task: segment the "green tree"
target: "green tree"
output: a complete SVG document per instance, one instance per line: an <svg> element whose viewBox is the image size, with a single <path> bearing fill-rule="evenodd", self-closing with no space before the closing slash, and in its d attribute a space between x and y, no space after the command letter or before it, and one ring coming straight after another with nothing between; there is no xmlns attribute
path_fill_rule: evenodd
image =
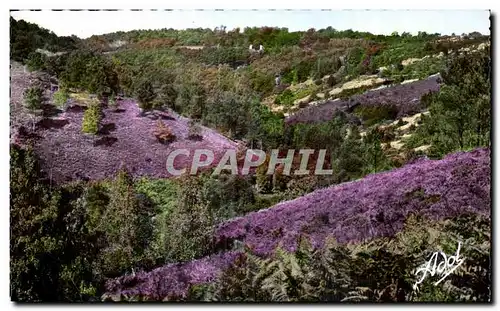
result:
<svg viewBox="0 0 500 311"><path fill-rule="evenodd" d="M26 62L26 65L29 71L36 71L45 69L45 61L41 53L35 52L33 52L28 55Z"/></svg>
<svg viewBox="0 0 500 311"><path fill-rule="evenodd" d="M148 110L152 108L152 103L154 99L155 99L157 95L154 90L151 82L146 80L142 80L136 88L135 91L136 96L141 108L144 110Z"/></svg>
<svg viewBox="0 0 500 311"><path fill-rule="evenodd" d="M94 135L98 133L100 124L102 117L102 112L101 107L99 103L92 103L87 109L84 114L82 122L82 131L83 133L94 134Z"/></svg>
<svg viewBox="0 0 500 311"><path fill-rule="evenodd" d="M490 60L488 51L468 55L464 55L454 58L442 74L444 85L436 95L426 99L430 102L429 110L431 115L422 119L423 124L417 131L417 140L427 144L431 144L431 154L438 157L456 150L466 150L480 146L488 146L490 142L491 122L491 84L490 80L491 72Z"/></svg>
<svg viewBox="0 0 500 311"><path fill-rule="evenodd" d="M365 173L373 173L381 171L389 168L389 161L382 148L381 134L375 127L367 132L363 139L364 158L365 166Z"/></svg>
<svg viewBox="0 0 500 311"><path fill-rule="evenodd" d="M216 214L203 192L203 178L197 178L189 177L182 182L182 188L177 205L168 218L166 226L165 244L168 249L166 257L172 262L187 261L195 259L213 252L213 244L212 240L216 222Z"/></svg>
<svg viewBox="0 0 500 311"><path fill-rule="evenodd" d="M41 108L43 100L43 89L38 86L34 86L29 88L24 92L24 103L25 107L32 111L36 110Z"/></svg>
<svg viewBox="0 0 500 311"><path fill-rule="evenodd" d="M55 104L60 107L64 106L64 105L68 100L70 98L67 89L63 88L60 88L58 91L53 94L53 99Z"/></svg>
<svg viewBox="0 0 500 311"><path fill-rule="evenodd" d="M147 258L147 250L150 244L153 233L153 224L151 219L154 214L153 207L147 199L137 196L131 176L126 170L122 169L109 187L109 203L103 211L94 210L95 215L99 215L94 230L99 230L104 233L105 245L100 254L100 259L104 275L109 276L116 276L131 270L132 268L150 264L150 258ZM97 205L93 208L99 208Z"/></svg>

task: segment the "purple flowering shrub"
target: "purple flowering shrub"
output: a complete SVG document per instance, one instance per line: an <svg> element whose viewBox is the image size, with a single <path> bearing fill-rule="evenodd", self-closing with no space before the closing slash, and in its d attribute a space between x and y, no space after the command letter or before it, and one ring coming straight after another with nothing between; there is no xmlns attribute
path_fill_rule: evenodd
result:
<svg viewBox="0 0 500 311"><path fill-rule="evenodd" d="M490 149L483 148L468 152L461 152L449 155L441 160L421 160L391 171L370 175L362 179L319 190L294 200L280 203L271 208L251 213L224 223L217 228L214 241L221 253L188 263L170 265L156 269L148 273L141 272L133 276L125 276L108 281L106 297L139 295L155 299L162 299L169 296L185 296L190 285L209 282L216 278L221 269L228 266L237 254L235 251L223 252L234 248L236 241L243 243L257 256L268 256L280 244L285 251L296 251L298 236L308 237L314 248L321 248L328 237L333 237L341 244L351 242L356 243L379 237L393 236L402 229L406 218L411 214L419 214L431 220L437 220L471 212L485 215L489 214L491 201L490 192Z"/></svg>

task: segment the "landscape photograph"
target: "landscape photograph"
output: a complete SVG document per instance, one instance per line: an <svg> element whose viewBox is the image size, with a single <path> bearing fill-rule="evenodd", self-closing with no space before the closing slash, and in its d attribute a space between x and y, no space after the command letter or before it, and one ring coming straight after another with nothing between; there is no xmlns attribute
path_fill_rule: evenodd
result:
<svg viewBox="0 0 500 311"><path fill-rule="evenodd" d="M394 11L390 10L10 10L10 30L10 186L10 300L17 303L148 302L179 303L360 303L492 303L492 61L491 12L487 10Z"/></svg>

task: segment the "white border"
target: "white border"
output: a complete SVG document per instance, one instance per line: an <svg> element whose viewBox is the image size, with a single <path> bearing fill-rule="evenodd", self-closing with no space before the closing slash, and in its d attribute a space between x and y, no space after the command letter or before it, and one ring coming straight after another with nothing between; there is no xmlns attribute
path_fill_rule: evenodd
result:
<svg viewBox="0 0 500 311"><path fill-rule="evenodd" d="M3 223L0 249L2 250L1 262L0 291L2 295L2 310L15 308L14 304L10 302L8 266L9 262L9 166L8 162L9 148L9 110L8 106L9 98L9 44L7 39L9 35L8 9L71 9L157 9L223 9L227 8L236 9L331 9L492 9L493 13L497 12L498 1L475 0L471 1L458 0L441 3L431 0L422 0L409 2L380 0L376 1L339 1L309 0L305 1L277 0L271 2L264 0L255 0L238 3L229 0L223 1L219 0L203 1L186 0L173 2L144 0L140 1L123 0L117 1L88 0L84 2L68 1L35 1L7 0L0 3L4 17L1 24L3 36L0 60L2 71L1 95L3 99L0 112L1 150L0 172L1 184L0 198L2 209L2 214L0 218ZM185 306L171 305L167 306L155 305L160 307L179 308L194 308L197 306ZM499 139L498 126L495 126L494 137L494 146ZM494 120L500 120L500 109L495 110ZM495 181L494 193L500 193L500 185ZM256 305L251 308L267 309L271 306ZM494 225L498 224L498 212L494 214ZM494 60L498 59L498 46L494 53ZM493 288L495 298L499 298L497 288ZM291 307L291 305L274 305L272 307ZM494 256L496 267L498 267L498 257ZM83 309L89 309L96 306L86 305ZM425 305L426 308L436 308L439 306ZM58 307L53 305L47 305L43 307L49 308ZM498 171L495 165L494 175L496 178ZM346 307L339 305L332 305L333 308ZM309 308L309 306L300 305L295 307ZM409 305L402 305L398 308L405 308ZM493 40L497 41L498 35L496 34ZM231 304L230 308L240 307ZM32 305L23 308L31 309ZM493 241L497 241L496 233ZM67 308L67 304L59 307ZM210 306L219 308L220 305ZM495 159L498 164L497 153ZM139 309L146 306L139 305ZM493 284L498 285L495 281Z"/></svg>

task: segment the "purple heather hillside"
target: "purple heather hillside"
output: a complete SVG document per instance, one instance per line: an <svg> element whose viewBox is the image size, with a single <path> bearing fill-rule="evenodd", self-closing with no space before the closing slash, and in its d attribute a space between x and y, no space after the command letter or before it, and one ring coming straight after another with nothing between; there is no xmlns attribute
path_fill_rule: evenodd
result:
<svg viewBox="0 0 500 311"><path fill-rule="evenodd" d="M71 110L60 113L57 118L47 119L47 127L41 126L38 132L41 137L37 145L37 149L44 164L44 169L50 172L54 181L67 181L81 177L85 177L89 179L101 179L113 177L122 165L128 168L134 176L145 176L161 178L171 177L166 168L166 160L171 151L178 149L188 149L191 153L190 157L180 156L175 159L174 168L181 169L185 167L190 168L195 149L208 149L213 151L215 155L215 166L227 149L237 149L237 143L208 128L202 127L202 140L188 140L188 125L189 119L182 117L171 111L167 113L158 113L149 117L140 115L140 110L136 101L129 99L119 100L119 109L105 109L101 127L107 131L95 137L81 133L81 126L84 112ZM156 127L156 118L160 119L164 124L170 128L177 138L174 142L167 145L159 143L153 133ZM62 125L54 129L55 119Z"/></svg>
<svg viewBox="0 0 500 311"><path fill-rule="evenodd" d="M271 208L249 214L222 224L216 231L216 238L219 248L229 249L234 241L238 240L247 244L257 253L263 255L269 254L280 242L287 250L294 250L297 238L301 234L307 235L316 246L321 246L327 236L334 236L340 243L355 242L383 236L391 236L401 230L406 217L411 213L419 213L436 220L470 211L489 215L491 208L490 185L490 149L477 149L470 152L461 152L449 155L444 160L424 160L387 172L370 175L360 180L329 187L290 201L280 203ZM232 251L215 255L188 263L170 265L156 269L148 273L144 272L111 280L107 284L108 295L141 295L156 299L161 299L170 295L184 295L191 284L207 283L217 277L219 271L230 264L236 253Z"/></svg>
<svg viewBox="0 0 500 311"><path fill-rule="evenodd" d="M422 95L431 92L437 92L440 88L439 79L440 75L434 75L422 80L412 82L404 84L400 84L380 89L368 91L362 94L355 95L346 100L339 99L335 100L330 100L320 105L307 107L300 110L287 118L286 122L290 124L297 123L307 123L327 121L332 119L334 114L338 110L349 110L349 108L356 104L363 106L374 106L384 104L394 104L398 109L398 118L418 113L423 108L420 102Z"/></svg>

